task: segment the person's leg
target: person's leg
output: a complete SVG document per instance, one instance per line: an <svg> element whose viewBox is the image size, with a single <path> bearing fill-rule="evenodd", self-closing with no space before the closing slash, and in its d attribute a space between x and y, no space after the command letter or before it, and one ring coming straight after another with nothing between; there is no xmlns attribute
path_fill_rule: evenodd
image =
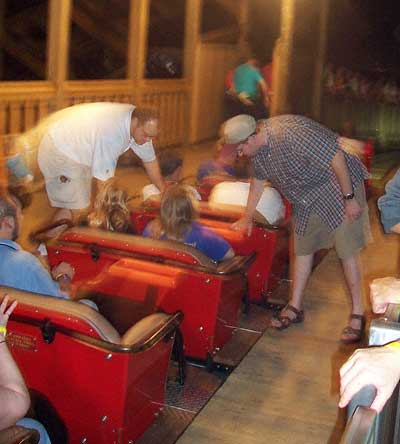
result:
<svg viewBox="0 0 400 444"><path fill-rule="evenodd" d="M305 256L294 256L293 272L292 275L293 279L291 296L288 304L292 306L300 312L302 309L304 290L311 272L313 263L313 258L314 254L310 254ZM284 308L280 313L279 317L271 319L271 325L277 328L282 327L282 323L279 318L287 317L292 320L296 318L296 313L290 309Z"/></svg>
<svg viewBox="0 0 400 444"><path fill-rule="evenodd" d="M346 283L350 293L352 305L352 309L351 313L354 315L363 315L362 286L362 278L359 254L358 252L347 258L341 260L344 272ZM348 325L354 329L359 330L363 327L361 319L351 318ZM356 333L345 329L341 338L345 341L355 337Z"/></svg>
<svg viewBox="0 0 400 444"><path fill-rule="evenodd" d="M341 341L345 343L350 343L359 341L362 337L365 320L363 316L363 304L362 295L363 291L362 276L362 272L359 252L369 241L371 236L368 212L363 184L361 184L355 188L355 197L360 205L364 209L362 213L356 221L350 222L345 219L335 232L335 248L342 263L345 279L351 297L352 309L350 319L348 325L343 331L341 337Z"/></svg>

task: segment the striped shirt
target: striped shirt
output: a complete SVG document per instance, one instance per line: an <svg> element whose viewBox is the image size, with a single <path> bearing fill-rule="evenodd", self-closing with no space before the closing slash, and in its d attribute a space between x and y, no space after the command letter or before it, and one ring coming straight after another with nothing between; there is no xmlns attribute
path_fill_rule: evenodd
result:
<svg viewBox="0 0 400 444"><path fill-rule="evenodd" d="M295 232L299 235L304 235L311 213L316 213L332 231L344 221L345 209L343 194L331 165L333 158L339 149L338 139L339 135L318 123L306 117L294 115L282 115L265 120L265 145L260 148L252 159L254 168L254 177L259 180L270 180L292 204L295 217ZM353 189L361 182L368 177L368 173L361 161L357 157L344 152L352 183Z"/></svg>

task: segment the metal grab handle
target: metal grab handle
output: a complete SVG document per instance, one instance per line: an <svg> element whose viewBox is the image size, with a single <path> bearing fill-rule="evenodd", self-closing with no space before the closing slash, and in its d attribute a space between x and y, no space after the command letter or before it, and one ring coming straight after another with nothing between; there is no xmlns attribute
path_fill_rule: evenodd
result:
<svg viewBox="0 0 400 444"><path fill-rule="evenodd" d="M347 408L347 419L349 420L353 415L357 407L361 406L369 408L376 396L377 390L375 386L371 385L367 385L354 395L349 404Z"/></svg>
<svg viewBox="0 0 400 444"><path fill-rule="evenodd" d="M376 387L372 385L369 385L362 388L359 392L354 395L349 404L347 410L347 424L339 444L372 444L374 428L377 416L377 412L374 410L369 408L373 401L376 395Z"/></svg>

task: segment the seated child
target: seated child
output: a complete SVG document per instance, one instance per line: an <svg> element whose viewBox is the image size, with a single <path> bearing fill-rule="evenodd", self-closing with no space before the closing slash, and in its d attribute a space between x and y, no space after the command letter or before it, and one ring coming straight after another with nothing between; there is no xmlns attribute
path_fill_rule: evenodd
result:
<svg viewBox="0 0 400 444"><path fill-rule="evenodd" d="M174 240L194 247L215 261L219 261L230 259L234 256L234 252L228 242L210 229L195 221L197 214L195 209L193 197L190 191L187 187L180 185L174 185L166 190L161 200L160 213L159 218L150 222L145 228L143 232L143 236L166 240Z"/></svg>
<svg viewBox="0 0 400 444"><path fill-rule="evenodd" d="M167 185L176 184L180 182L181 178L182 171L183 161L182 157L176 151L170 150L164 150L159 154L158 158L161 174L164 180ZM150 184L143 187L142 191L143 201L145 201L150 198L159 198L161 193L159 189L153 184ZM194 196L197 200L201 200L201 197L197 190L193 187L190 188Z"/></svg>
<svg viewBox="0 0 400 444"><path fill-rule="evenodd" d="M135 233L130 223L130 213L127 204L128 200L128 196L126 192L115 185L115 180L109 180L102 188L97 195L94 204L94 211L88 215L88 225L92 227L101 228L112 231L135 234Z"/></svg>
<svg viewBox="0 0 400 444"><path fill-rule="evenodd" d="M204 161L200 166L197 173L197 179L199 183L206 178L211 176L223 180L228 180L235 177L248 178L251 174L250 160L246 157L245 159L237 155L237 149L239 145L238 141L234 139L228 141L225 137L221 137L217 142L216 146L217 150L215 158L211 160ZM220 131L223 132L223 124Z"/></svg>

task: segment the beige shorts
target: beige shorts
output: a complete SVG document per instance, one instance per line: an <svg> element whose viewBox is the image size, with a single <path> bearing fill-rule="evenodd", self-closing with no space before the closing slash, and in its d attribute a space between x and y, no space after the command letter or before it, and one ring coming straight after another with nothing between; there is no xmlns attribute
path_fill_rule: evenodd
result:
<svg viewBox="0 0 400 444"><path fill-rule="evenodd" d="M363 184L355 189L355 197L363 210L360 216L356 221L349 222L346 218L337 229L331 231L327 225L323 222L319 216L314 213L310 216L305 235L304 236L294 235L294 252L296 256L304 256L312 254L319 250L335 247L337 253L340 259L345 259L350 257L360 250L370 241L371 237L369 218L364 186Z"/></svg>
<svg viewBox="0 0 400 444"><path fill-rule="evenodd" d="M38 161L39 167L45 179L47 193L51 206L58 208L79 209L84 209L90 205L92 176L89 167L77 163L58 151L51 137L52 136L46 135L41 142L38 151Z"/></svg>

